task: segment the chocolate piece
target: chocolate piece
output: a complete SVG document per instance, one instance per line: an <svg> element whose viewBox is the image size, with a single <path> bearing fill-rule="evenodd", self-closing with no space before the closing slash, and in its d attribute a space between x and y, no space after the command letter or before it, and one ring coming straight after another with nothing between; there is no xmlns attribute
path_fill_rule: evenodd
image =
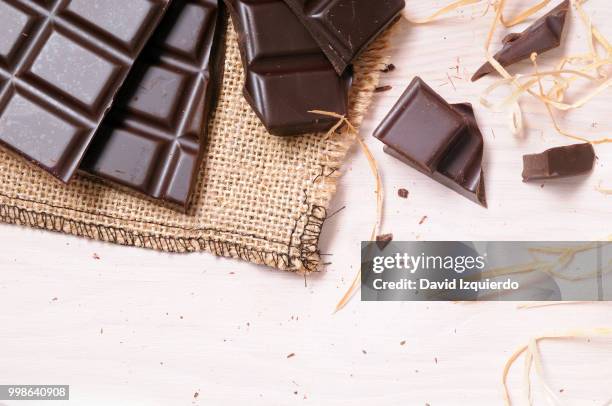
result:
<svg viewBox="0 0 612 406"><path fill-rule="evenodd" d="M311 36L282 0L226 0L235 28L238 32L240 49L246 76L244 91L245 97L270 133L281 136L294 135L329 130L338 120L334 118L308 113L312 110L322 110L345 115L348 110L348 94L352 80L352 72L348 71L338 78L332 66Z"/></svg>
<svg viewBox="0 0 612 406"><path fill-rule="evenodd" d="M409 195L409 191L408 190L404 188L400 188L398 191L398 195L400 198L407 199Z"/></svg>
<svg viewBox="0 0 612 406"><path fill-rule="evenodd" d="M423 171L433 174L449 145L453 144L466 127L465 119L457 112L419 77L415 77L395 106L375 131L374 136L392 148L403 152L405 156Z"/></svg>
<svg viewBox="0 0 612 406"><path fill-rule="evenodd" d="M393 234L389 233L390 234L385 234L376 236L376 243L380 251L383 251L388 245L390 243L393 241Z"/></svg>
<svg viewBox="0 0 612 406"><path fill-rule="evenodd" d="M525 182L537 180L561 178L575 176L589 173L593 169L596 157L593 146L589 143L584 143L554 148L547 150L542 153L523 156L523 163L524 167L522 177Z"/></svg>
<svg viewBox="0 0 612 406"><path fill-rule="evenodd" d="M375 94L376 93L380 93L388 91L392 89L392 86L388 85L384 85L386 86L379 86L374 89Z"/></svg>
<svg viewBox="0 0 612 406"><path fill-rule="evenodd" d="M476 203L486 207L486 199L484 179L482 168L483 146L483 138L476 121L472 106L467 103L450 105L436 95L420 78L416 78L389 114L376 130L374 136L386 144L384 148L385 152L411 166Z"/></svg>
<svg viewBox="0 0 612 406"><path fill-rule="evenodd" d="M74 0L70 1L56 0L37 1L15 0L0 0L0 132L0 143L36 164L64 182L68 182L76 170L94 134L138 55L161 18L168 4L168 0Z"/></svg>
<svg viewBox="0 0 612 406"><path fill-rule="evenodd" d="M185 210L188 204L201 164L208 127L208 120L214 104L222 70L223 52L222 40L225 29L225 14L222 0L174 0L156 32L141 54L115 104L99 130L80 168L91 174L122 185Z"/></svg>
<svg viewBox="0 0 612 406"><path fill-rule="evenodd" d="M494 57L502 66L506 67L530 57L532 53L541 54L557 47L560 45L566 18L570 5L570 0L565 0L561 4L539 19L521 33L513 33L506 36L502 41L503 47ZM472 76L472 82L496 71L488 61Z"/></svg>
<svg viewBox="0 0 612 406"><path fill-rule="evenodd" d="M396 68L396 66L392 63L388 64L381 70L382 73L386 73L394 71Z"/></svg>
<svg viewBox="0 0 612 406"><path fill-rule="evenodd" d="M396 20L405 5L405 0L284 0L290 7L310 32L333 65L338 74L342 74L353 61L382 31Z"/></svg>

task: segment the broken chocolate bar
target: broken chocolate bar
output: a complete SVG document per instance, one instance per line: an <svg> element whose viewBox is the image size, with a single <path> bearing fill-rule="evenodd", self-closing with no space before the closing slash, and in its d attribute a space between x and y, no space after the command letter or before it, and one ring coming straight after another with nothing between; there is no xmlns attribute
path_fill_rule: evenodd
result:
<svg viewBox="0 0 612 406"><path fill-rule="evenodd" d="M341 75L360 53L386 28L395 21L405 5L405 0L316 0L312 1L302 0L284 0L289 6L312 35L333 65L337 73Z"/></svg>
<svg viewBox="0 0 612 406"><path fill-rule="evenodd" d="M593 146L589 143L585 143L553 148L545 151L539 154L526 155L522 158L524 167L522 177L525 182L531 181L561 178L582 175L588 173L593 169L596 157Z"/></svg>
<svg viewBox="0 0 612 406"><path fill-rule="evenodd" d="M240 49L246 76L244 91L245 97L268 131L273 135L286 136L329 130L338 120L308 112L312 110L321 110L346 115L348 110L348 95L352 80L352 70L348 70L339 78L331 65L312 37L282 0L255 1L251 0L226 0L235 28L238 33Z"/></svg>
<svg viewBox="0 0 612 406"><path fill-rule="evenodd" d="M140 52L162 17L168 4L168 0L74 0L70 1L56 0L35 1L17 0L0 0L0 144L39 166L64 182L68 182L76 171L97 129Z"/></svg>
<svg viewBox="0 0 612 406"><path fill-rule="evenodd" d="M472 106L467 103L449 105L417 76L392 110L376 130L374 136L387 145L383 148L385 152L418 170L474 202L483 206L487 206L482 166L483 150L483 138L476 121Z"/></svg>
<svg viewBox="0 0 612 406"><path fill-rule="evenodd" d="M216 99L217 90L221 79L224 47L222 46L226 19L222 0L174 0L156 32L141 54L115 104L99 130L80 168L90 174L122 185L186 211L201 164L208 127L208 120Z"/></svg>
<svg viewBox="0 0 612 406"><path fill-rule="evenodd" d="M540 54L555 48L560 45L566 18L570 5L570 0L565 0L561 4L539 19L521 33L513 33L506 36L503 40L503 47L494 57L502 66L506 67L523 60L530 58L532 53ZM472 76L472 82L496 71L488 61Z"/></svg>

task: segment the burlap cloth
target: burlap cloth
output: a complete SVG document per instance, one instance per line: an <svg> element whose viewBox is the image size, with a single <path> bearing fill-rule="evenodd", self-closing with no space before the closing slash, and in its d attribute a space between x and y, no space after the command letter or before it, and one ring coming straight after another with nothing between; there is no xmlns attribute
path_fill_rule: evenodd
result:
<svg viewBox="0 0 612 406"><path fill-rule="evenodd" d="M218 105L210 124L210 138L202 171L189 212L185 215L161 206L140 197L80 176L65 186L21 159L0 150L0 218L2 222L61 232L119 244L172 252L210 251L216 255L235 258L284 270L309 272L318 270L320 262L317 246L322 225L326 218L328 205L335 189L340 167L353 140L347 136L336 136L326 140L321 134L290 138L280 138L269 135L242 96L243 73L235 33L230 23L228 27L225 73ZM388 32L378 39L356 63L349 118L354 125L359 126L371 100L381 70L384 66Z"/></svg>

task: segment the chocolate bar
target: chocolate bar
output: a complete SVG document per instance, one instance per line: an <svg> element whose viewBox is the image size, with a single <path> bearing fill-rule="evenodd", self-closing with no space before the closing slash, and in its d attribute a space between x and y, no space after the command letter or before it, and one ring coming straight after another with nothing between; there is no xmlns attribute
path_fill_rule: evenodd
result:
<svg viewBox="0 0 612 406"><path fill-rule="evenodd" d="M530 58L532 53L541 54L557 47L560 45L566 18L570 5L570 0L565 0L555 8L535 22L529 27L521 33L513 33L506 36L502 41L503 47L494 57L502 66L506 67L523 60ZM487 61L472 77L473 82L495 71L492 65Z"/></svg>
<svg viewBox="0 0 612 406"><path fill-rule="evenodd" d="M56 0L35 1L17 0L0 0L0 132L0 144L31 161L64 182L68 182L76 171L96 131L138 55L165 12L169 0L74 0L70 1Z"/></svg>
<svg viewBox="0 0 612 406"><path fill-rule="evenodd" d="M396 20L405 5L405 0L284 0L308 29L334 66L338 74L342 74L345 70L354 60L381 32Z"/></svg>
<svg viewBox="0 0 612 406"><path fill-rule="evenodd" d="M186 210L201 164L207 133L209 116L215 103L218 86L221 79L224 47L222 45L226 19L222 0L174 0L153 37L142 52L116 102L97 134L81 166L82 171L135 190L150 197Z"/></svg>
<svg viewBox="0 0 612 406"><path fill-rule="evenodd" d="M589 143L583 143L549 149L539 154L525 155L523 158L523 182L539 180L562 178L586 174L593 170L596 157L593 146Z"/></svg>
<svg viewBox="0 0 612 406"><path fill-rule="evenodd" d="M244 90L245 97L266 128L271 134L281 136L295 135L328 130L336 123L338 119L308 113L312 110L322 110L345 115L348 110L348 94L352 80L352 72L348 71L338 78L332 66L311 36L282 0L226 0L239 40L239 45L246 76Z"/></svg>
<svg viewBox="0 0 612 406"><path fill-rule="evenodd" d="M449 105L417 76L412 82L391 111L375 131L374 136L385 143L384 151L476 203L487 207L482 161L483 155L483 138L476 121L472 106L467 103Z"/></svg>

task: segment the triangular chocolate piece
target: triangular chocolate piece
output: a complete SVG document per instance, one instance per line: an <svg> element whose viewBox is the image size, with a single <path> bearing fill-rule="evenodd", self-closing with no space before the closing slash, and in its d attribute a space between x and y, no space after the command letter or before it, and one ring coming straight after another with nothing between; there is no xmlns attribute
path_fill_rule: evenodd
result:
<svg viewBox="0 0 612 406"><path fill-rule="evenodd" d="M570 0L564 0L561 4L539 19L521 33L514 33L510 34L503 39L504 46L494 57L502 66L506 67L526 59L530 57L533 52L540 54L555 48L560 45L567 14L570 7ZM488 61L472 76L472 82L496 71Z"/></svg>

